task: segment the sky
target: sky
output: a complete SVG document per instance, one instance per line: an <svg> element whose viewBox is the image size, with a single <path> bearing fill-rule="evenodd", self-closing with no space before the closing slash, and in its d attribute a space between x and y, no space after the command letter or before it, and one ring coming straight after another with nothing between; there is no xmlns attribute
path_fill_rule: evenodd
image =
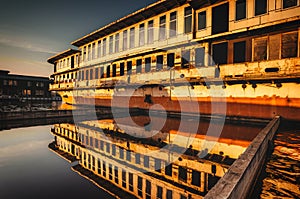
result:
<svg viewBox="0 0 300 199"><path fill-rule="evenodd" d="M11 74L16 74L40 76L44 76L48 77L53 71L53 66L47 63L47 59L55 54L66 50L70 48L76 48L69 43L85 35L94 31L109 23L114 21L148 5L157 1L157 0L91 0L0 0L0 70L9 70Z"/></svg>

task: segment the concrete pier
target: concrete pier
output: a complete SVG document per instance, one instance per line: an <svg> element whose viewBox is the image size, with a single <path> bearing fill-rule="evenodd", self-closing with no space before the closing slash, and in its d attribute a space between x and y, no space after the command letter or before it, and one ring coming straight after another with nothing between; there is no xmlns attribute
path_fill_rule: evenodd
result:
<svg viewBox="0 0 300 199"><path fill-rule="evenodd" d="M278 129L280 122L280 117L276 116L256 137L251 144L243 154L235 161L228 171L208 193L205 197L205 199L221 199L230 198L234 199L239 198L249 198L254 187L256 179L257 179L266 160L266 156L268 151L269 146L275 134Z"/></svg>

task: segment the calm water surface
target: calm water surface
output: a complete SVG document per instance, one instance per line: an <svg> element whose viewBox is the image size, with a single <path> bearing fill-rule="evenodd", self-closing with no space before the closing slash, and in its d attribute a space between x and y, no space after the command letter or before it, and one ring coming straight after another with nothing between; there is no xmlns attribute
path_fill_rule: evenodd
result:
<svg viewBox="0 0 300 199"><path fill-rule="evenodd" d="M40 127L24 128L2 131L0 131L0 199L35 198L88 198L112 198L112 197L81 176L71 170L71 166L72 165L48 149L48 144L53 141L53 136L49 133L51 126L38 126Z"/></svg>

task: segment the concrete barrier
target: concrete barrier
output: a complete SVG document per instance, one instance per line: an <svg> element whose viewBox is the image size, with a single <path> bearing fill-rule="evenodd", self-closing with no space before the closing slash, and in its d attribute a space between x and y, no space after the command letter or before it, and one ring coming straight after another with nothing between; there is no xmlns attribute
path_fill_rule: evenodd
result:
<svg viewBox="0 0 300 199"><path fill-rule="evenodd" d="M272 141L275 134L278 129L280 122L280 117L276 116L257 136L252 142L247 149L232 165L227 172L218 182L206 195L203 199L225 199L229 198L236 199L249 198L252 191L255 185L255 183L265 163L268 150L271 141Z"/></svg>

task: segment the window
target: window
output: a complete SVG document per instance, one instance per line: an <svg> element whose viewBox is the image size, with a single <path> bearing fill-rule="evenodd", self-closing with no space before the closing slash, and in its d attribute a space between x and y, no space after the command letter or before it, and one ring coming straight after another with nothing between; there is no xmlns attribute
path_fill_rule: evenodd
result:
<svg viewBox="0 0 300 199"><path fill-rule="evenodd" d="M151 199L151 182L147 180L146 181L146 199Z"/></svg>
<svg viewBox="0 0 300 199"><path fill-rule="evenodd" d="M158 199L162 199L163 191L162 187L158 186L157 187L156 198Z"/></svg>
<svg viewBox="0 0 300 199"><path fill-rule="evenodd" d="M206 28L206 11L205 11L198 13L198 30L201 30Z"/></svg>
<svg viewBox="0 0 300 199"><path fill-rule="evenodd" d="M89 70L86 70L86 80L89 80Z"/></svg>
<svg viewBox="0 0 300 199"><path fill-rule="evenodd" d="M172 190L168 190L167 188L166 199L173 199L173 195L172 197L173 193L172 195Z"/></svg>
<svg viewBox="0 0 300 199"><path fill-rule="evenodd" d="M104 78L104 67L100 67L100 74L101 78Z"/></svg>
<svg viewBox="0 0 300 199"><path fill-rule="evenodd" d="M227 42L223 42L223 43L214 44L213 47L213 60L215 64L225 64L227 63L228 51L228 44Z"/></svg>
<svg viewBox="0 0 300 199"><path fill-rule="evenodd" d="M128 48L128 34L126 29L124 32L123 30L123 50L127 50Z"/></svg>
<svg viewBox="0 0 300 199"><path fill-rule="evenodd" d="M99 68L96 68L95 71L95 79L98 79L99 77Z"/></svg>
<svg viewBox="0 0 300 199"><path fill-rule="evenodd" d="M102 57L101 56L101 41L98 41L98 58Z"/></svg>
<svg viewBox="0 0 300 199"><path fill-rule="evenodd" d="M292 7L297 5L297 0L283 0L283 8L287 8Z"/></svg>
<svg viewBox="0 0 300 199"><path fill-rule="evenodd" d="M181 194L180 195L180 199L187 199L187 197L185 195Z"/></svg>
<svg viewBox="0 0 300 199"><path fill-rule="evenodd" d="M83 49L83 53L84 61L87 61L87 56L86 47L84 45ZM63 65L64 67L64 63L63 61Z"/></svg>
<svg viewBox="0 0 300 199"><path fill-rule="evenodd" d="M245 62L246 60L246 42L244 41L240 41L242 42L238 42L234 43L234 63L238 63Z"/></svg>
<svg viewBox="0 0 300 199"><path fill-rule="evenodd" d="M281 34L277 34L275 35L271 35L269 38L269 60L281 59L280 58L281 44Z"/></svg>
<svg viewBox="0 0 300 199"><path fill-rule="evenodd" d="M267 37L263 37L265 38L258 38L254 39L254 43L253 56L253 61L258 61L267 60Z"/></svg>
<svg viewBox="0 0 300 199"><path fill-rule="evenodd" d="M90 80L94 79L93 78L93 69L90 69Z"/></svg>
<svg viewBox="0 0 300 199"><path fill-rule="evenodd" d="M111 74L111 71L110 66L111 65L107 66L106 71L106 77L109 78Z"/></svg>
<svg viewBox="0 0 300 199"><path fill-rule="evenodd" d="M190 7L186 7L184 13L184 33L190 33L192 30L192 7L188 6Z"/></svg>
<svg viewBox="0 0 300 199"><path fill-rule="evenodd" d="M112 155L115 156L116 154L116 147L113 143L112 148Z"/></svg>
<svg viewBox="0 0 300 199"><path fill-rule="evenodd" d="M119 39L120 37L118 32L115 37L115 52L118 53L119 51L119 41L120 43Z"/></svg>
<svg viewBox="0 0 300 199"><path fill-rule="evenodd" d="M106 152L109 153L110 153L110 143L107 142L106 145Z"/></svg>
<svg viewBox="0 0 300 199"><path fill-rule="evenodd" d="M119 183L118 174L118 168L119 167L115 166L114 170L115 178L114 179L115 183L119 184L117 183Z"/></svg>
<svg viewBox="0 0 300 199"><path fill-rule="evenodd" d="M84 71L82 71L81 78L82 76L82 80L84 80Z"/></svg>
<svg viewBox="0 0 300 199"><path fill-rule="evenodd" d="M140 155L141 154L137 153L135 155L135 162L136 164L140 164Z"/></svg>
<svg viewBox="0 0 300 199"><path fill-rule="evenodd" d="M195 51L195 63L196 67L204 66L205 64L204 65L205 53L205 48L196 48Z"/></svg>
<svg viewBox="0 0 300 199"><path fill-rule="evenodd" d="M100 159L97 160L98 170L98 174L101 174L101 164Z"/></svg>
<svg viewBox="0 0 300 199"><path fill-rule="evenodd" d="M114 49L113 36L110 36L109 39L109 53L112 54Z"/></svg>
<svg viewBox="0 0 300 199"><path fill-rule="evenodd" d="M161 171L161 160L159 159L155 159L155 170L159 172Z"/></svg>
<svg viewBox="0 0 300 199"><path fill-rule="evenodd" d="M166 16L162 16L160 17L159 30L159 40L164 40L166 37Z"/></svg>
<svg viewBox="0 0 300 199"><path fill-rule="evenodd" d="M142 59L138 59L136 63L137 63L136 69L136 73L142 73Z"/></svg>
<svg viewBox="0 0 300 199"><path fill-rule="evenodd" d="M96 43L93 43L92 46L92 59L95 59L97 55L96 52Z"/></svg>
<svg viewBox="0 0 300 199"><path fill-rule="evenodd" d="M117 65L115 64L113 64L113 72L112 76L115 77L116 77L117 69Z"/></svg>
<svg viewBox="0 0 300 199"><path fill-rule="evenodd" d="M131 152L130 151L126 151L126 159L127 161L131 161Z"/></svg>
<svg viewBox="0 0 300 199"><path fill-rule="evenodd" d="M216 34L224 32L227 32L229 28L229 4L227 3L220 5L212 8L212 34Z"/></svg>
<svg viewBox="0 0 300 199"><path fill-rule="evenodd" d="M158 71L163 69L163 55L158 55L156 58L156 70Z"/></svg>
<svg viewBox="0 0 300 199"><path fill-rule="evenodd" d="M245 19L246 17L246 0L237 0L236 3L236 14L235 18L236 22L238 20Z"/></svg>
<svg viewBox="0 0 300 199"><path fill-rule="evenodd" d="M144 156L144 167L149 168L149 156Z"/></svg>
<svg viewBox="0 0 300 199"><path fill-rule="evenodd" d="M152 20L148 22L148 42L149 44L153 43L154 39L154 28L153 30L154 25L154 21Z"/></svg>
<svg viewBox="0 0 300 199"><path fill-rule="evenodd" d="M145 72L150 72L151 70L151 57L147 58L145 60Z"/></svg>
<svg viewBox="0 0 300 199"><path fill-rule="evenodd" d="M169 165L165 167L165 174L169 176L172 176L172 164L169 164Z"/></svg>
<svg viewBox="0 0 300 199"><path fill-rule="evenodd" d="M181 68L189 68L190 64L190 50L184 50L183 52L182 50L181 65L182 63Z"/></svg>
<svg viewBox="0 0 300 199"><path fill-rule="evenodd" d="M142 191L143 184L143 180L139 175L138 178L138 195L142 197L143 197L143 189Z"/></svg>
<svg viewBox="0 0 300 199"><path fill-rule="evenodd" d="M103 39L103 46L102 55L105 56L106 54L106 39L107 38Z"/></svg>
<svg viewBox="0 0 300 199"><path fill-rule="evenodd" d="M177 12L175 11L174 13L173 11L170 15L170 28L169 37L173 37L176 36L177 32Z"/></svg>
<svg viewBox="0 0 300 199"><path fill-rule="evenodd" d="M133 191L133 174L131 173L129 173L129 190L132 191Z"/></svg>
<svg viewBox="0 0 300 199"><path fill-rule="evenodd" d="M255 14L256 16L259 15L267 13L267 0L255 0Z"/></svg>
<svg viewBox="0 0 300 199"><path fill-rule="evenodd" d="M139 29L139 45L142 46L145 44L145 25L144 24L140 24Z"/></svg>
<svg viewBox="0 0 300 199"><path fill-rule="evenodd" d="M298 51L298 32L291 32L293 33L288 33L282 34L282 43L281 48L282 54L282 58L286 58L297 57Z"/></svg>
<svg viewBox="0 0 300 199"><path fill-rule="evenodd" d="M128 61L127 64L127 74L130 75L132 74L132 61Z"/></svg>
<svg viewBox="0 0 300 199"><path fill-rule="evenodd" d="M179 177L178 175L179 179L180 180L186 182L187 180L187 169L183 167L179 166Z"/></svg>
<svg viewBox="0 0 300 199"><path fill-rule="evenodd" d="M88 48L88 61L92 60L92 45L89 45ZM67 66L69 63L69 58L67 61Z"/></svg>
<svg viewBox="0 0 300 199"><path fill-rule="evenodd" d="M168 54L167 55L167 64L168 68L171 68L175 66L175 53L170 53Z"/></svg>
<svg viewBox="0 0 300 199"><path fill-rule="evenodd" d="M124 62L120 63L120 76L124 76L124 71L125 65L124 67Z"/></svg>
<svg viewBox="0 0 300 199"><path fill-rule="evenodd" d="M135 28L134 27L130 29L130 48L134 48L135 46Z"/></svg>
<svg viewBox="0 0 300 199"><path fill-rule="evenodd" d="M192 173L192 185L198 186L199 188L200 184L200 176L201 178L200 172L193 170Z"/></svg>
<svg viewBox="0 0 300 199"><path fill-rule="evenodd" d="M122 187L126 188L126 171L122 169Z"/></svg>
<svg viewBox="0 0 300 199"><path fill-rule="evenodd" d="M113 171L112 166L113 165L109 164L109 180L113 180L113 173L112 175Z"/></svg>
<svg viewBox="0 0 300 199"><path fill-rule="evenodd" d="M119 148L119 155L120 159L124 159L124 150L121 148Z"/></svg>
<svg viewBox="0 0 300 199"><path fill-rule="evenodd" d="M103 161L102 166L103 172L102 170L103 174L102 174L105 178L106 176L106 163L107 162Z"/></svg>

